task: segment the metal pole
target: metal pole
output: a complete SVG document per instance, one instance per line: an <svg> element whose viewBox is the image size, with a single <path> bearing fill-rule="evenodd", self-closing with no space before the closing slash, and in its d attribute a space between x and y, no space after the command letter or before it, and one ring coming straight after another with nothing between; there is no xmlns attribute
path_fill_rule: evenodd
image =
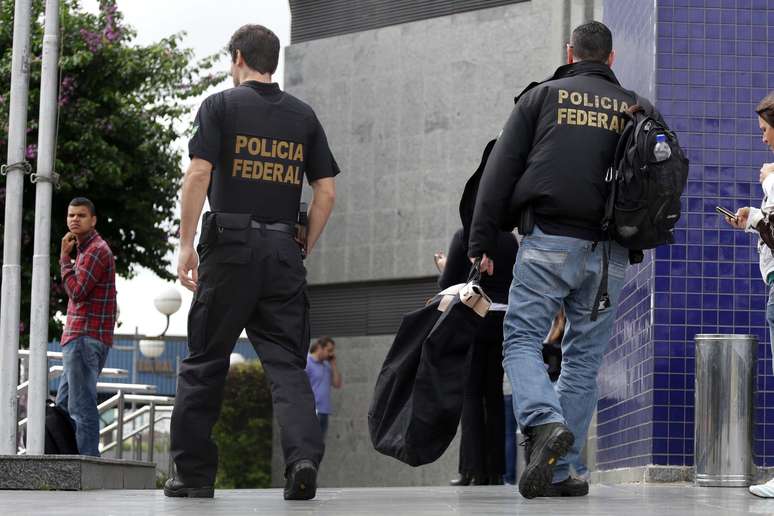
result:
<svg viewBox="0 0 774 516"><path fill-rule="evenodd" d="M117 424L116 431L116 449L115 456L118 460L122 458L123 452L124 408L124 399L122 391L118 391L118 400L116 420Z"/></svg>
<svg viewBox="0 0 774 516"><path fill-rule="evenodd" d="M36 182L35 223L31 301L29 373L30 377L27 411L28 423L26 448L28 455L39 455L45 452L45 406L48 390L47 344L48 340L50 281L50 249L51 211L55 153L58 87L59 31L59 0L46 0L42 63L37 170L34 178Z"/></svg>
<svg viewBox="0 0 774 516"><path fill-rule="evenodd" d="M0 412L0 455L16 454L17 401L16 390L18 379L18 355L21 281L20 252L23 184L25 156L28 94L31 0L16 0L15 4L9 121L6 189L5 204L2 286L0 290Z"/></svg>
<svg viewBox="0 0 774 516"><path fill-rule="evenodd" d="M154 463L155 430L155 404L151 401L149 411L149 429L148 444L149 448L148 453L148 462Z"/></svg>
<svg viewBox="0 0 774 516"><path fill-rule="evenodd" d="M133 346L132 353L132 370L131 379L133 384L137 384L138 370L139 344L140 340L138 328L136 325L135 329ZM136 404L133 402L131 405L131 411L134 412L137 410ZM133 424L132 428L135 429L135 424L133 419Z"/></svg>

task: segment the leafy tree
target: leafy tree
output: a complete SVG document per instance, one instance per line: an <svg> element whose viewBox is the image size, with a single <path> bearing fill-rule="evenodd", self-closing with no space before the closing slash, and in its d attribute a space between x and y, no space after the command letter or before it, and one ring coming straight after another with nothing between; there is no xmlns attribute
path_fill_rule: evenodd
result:
<svg viewBox="0 0 774 516"><path fill-rule="evenodd" d="M107 241L115 254L117 273L130 278L141 265L165 279L171 279L169 257L178 222L173 215L181 177L181 155L173 144L180 135L180 119L192 108L191 99L224 79L224 73L210 73L218 54L192 64L192 50L180 47L183 33L172 35L148 46L134 44L135 31L123 22L114 0L102 0L98 15L85 12L77 0L62 0L60 4L61 36L58 141L55 170L60 176L60 184L53 197L51 247L52 266L51 313L65 312L67 297L60 283L58 261L60 241L66 229L64 224L67 203L75 196L88 196L97 206L99 232ZM33 0L30 91L26 154L34 169L37 149L44 1ZM14 1L0 1L0 159L7 157L8 109L11 69ZM23 292L21 314L25 321L29 318L34 222L34 186L25 180L21 255ZM0 188L0 211L4 211L5 188ZM56 323L52 321L51 336L57 335ZM0 245L3 230L0 225Z"/></svg>
<svg viewBox="0 0 774 516"><path fill-rule="evenodd" d="M229 371L224 392L224 401L220 418L213 430L213 437L219 449L219 462L215 488L240 488L270 488L271 478L272 444L272 406L270 389L260 362L253 361L232 366Z"/></svg>

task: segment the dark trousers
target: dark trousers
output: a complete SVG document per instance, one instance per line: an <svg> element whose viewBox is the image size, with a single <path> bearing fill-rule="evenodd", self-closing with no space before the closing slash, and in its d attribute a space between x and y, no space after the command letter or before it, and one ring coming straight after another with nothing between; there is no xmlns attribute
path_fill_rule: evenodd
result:
<svg viewBox="0 0 774 516"><path fill-rule="evenodd" d="M199 283L188 316L189 356L181 363L177 393L171 423L171 455L176 465L178 477L187 484L197 486L214 484L218 461L217 448L211 437L211 431L219 416L230 355L241 332L244 328L260 359L271 386L274 414L278 419L285 462L289 465L301 459L308 459L319 465L323 455L324 446L313 395L305 370L309 339L308 300L306 290L306 272L301 259L299 247L289 235L277 231L249 230L249 238L246 244L200 247Z"/></svg>
<svg viewBox="0 0 774 516"><path fill-rule="evenodd" d="M502 387L503 376L502 359L503 323L504 312L490 312L486 317L482 326L478 331L471 351L469 376L467 380L462 414L459 473L480 476L489 475L498 477L504 474L504 442L503 435L505 426Z"/></svg>
<svg viewBox="0 0 774 516"><path fill-rule="evenodd" d="M505 426L505 437L504 441L505 457L505 472L503 478L504 482L508 484L515 484L516 475L517 439L517 423L514 415L512 397L511 395L504 395L504 402Z"/></svg>
<svg viewBox="0 0 774 516"><path fill-rule="evenodd" d="M326 437L329 425L329 414L318 413L317 415L318 417L323 439Z"/></svg>

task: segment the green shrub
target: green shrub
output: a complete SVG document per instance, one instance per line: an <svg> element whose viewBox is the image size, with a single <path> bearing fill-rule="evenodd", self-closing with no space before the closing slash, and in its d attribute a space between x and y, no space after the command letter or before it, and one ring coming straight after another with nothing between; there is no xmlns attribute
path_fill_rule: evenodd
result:
<svg viewBox="0 0 774 516"><path fill-rule="evenodd" d="M255 361L232 366L229 371L224 392L224 400L220 417L213 430L213 438L218 446L219 454L218 470L215 488L263 488L270 487L271 477L272 444L272 409L270 389L261 364Z"/></svg>

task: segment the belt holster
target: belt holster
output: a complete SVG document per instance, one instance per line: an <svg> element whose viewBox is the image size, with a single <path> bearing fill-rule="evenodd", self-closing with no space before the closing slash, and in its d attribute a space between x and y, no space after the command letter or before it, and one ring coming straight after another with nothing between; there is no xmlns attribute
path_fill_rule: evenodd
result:
<svg viewBox="0 0 774 516"><path fill-rule="evenodd" d="M520 214L520 218L519 222L518 229L520 235L525 236L532 234L534 227L534 213L533 209L531 205L526 205L521 209Z"/></svg>
<svg viewBox="0 0 774 516"><path fill-rule="evenodd" d="M302 258L306 257L307 238L308 222L307 204L302 202L299 207L298 220L295 226L295 238L301 247Z"/></svg>

